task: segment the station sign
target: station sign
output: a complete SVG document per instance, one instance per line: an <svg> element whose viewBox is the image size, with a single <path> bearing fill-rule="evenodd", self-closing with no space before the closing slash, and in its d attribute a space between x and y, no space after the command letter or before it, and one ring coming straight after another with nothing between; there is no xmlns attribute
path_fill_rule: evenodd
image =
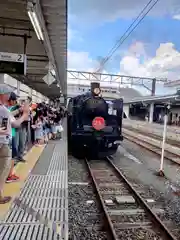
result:
<svg viewBox="0 0 180 240"><path fill-rule="evenodd" d="M13 74L26 75L27 59L25 54L10 53L4 52L0 52L0 73L7 74Z"/></svg>
<svg viewBox="0 0 180 240"><path fill-rule="evenodd" d="M54 82L57 80L53 77L55 76L52 76L52 75L49 71L48 74L43 77L43 81L49 86Z"/></svg>

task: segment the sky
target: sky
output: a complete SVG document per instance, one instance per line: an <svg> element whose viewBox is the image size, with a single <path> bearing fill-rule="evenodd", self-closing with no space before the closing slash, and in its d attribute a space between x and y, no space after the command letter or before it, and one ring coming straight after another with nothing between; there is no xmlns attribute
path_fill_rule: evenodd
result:
<svg viewBox="0 0 180 240"><path fill-rule="evenodd" d="M118 49L107 63L103 67L102 72L132 76L145 77L167 78L169 80L176 80L180 79L180 26L180 0L159 0L155 6L138 26L135 30L124 42ZM69 13L68 22L68 69L84 71L96 71L102 58L106 57L111 49L150 0L98 0L69 0L69 4L68 9ZM156 94L160 95L172 93L176 89L168 88L164 88L160 82L157 86ZM144 94L150 94L142 87L134 87ZM156 1L152 0L151 6Z"/></svg>

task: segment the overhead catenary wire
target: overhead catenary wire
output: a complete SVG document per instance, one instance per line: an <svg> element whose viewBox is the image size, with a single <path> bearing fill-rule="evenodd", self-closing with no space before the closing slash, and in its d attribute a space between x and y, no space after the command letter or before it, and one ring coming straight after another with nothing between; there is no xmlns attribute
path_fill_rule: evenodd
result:
<svg viewBox="0 0 180 240"><path fill-rule="evenodd" d="M112 48L109 52L108 54L103 60L100 64L100 66L97 70L96 72L98 72L103 69L102 68L117 50L131 34L143 20L146 16L154 7L158 2L160 0L156 0L149 8L149 5L155 0L150 0L135 19L127 29L125 32ZM148 9L145 13L145 11L148 7ZM135 25L133 28L134 23ZM139 22L138 20L139 18ZM130 33L129 31L130 29Z"/></svg>
<svg viewBox="0 0 180 240"><path fill-rule="evenodd" d="M129 33L126 37L126 34L135 23L140 17L142 14L151 3L154 0L150 0L143 9L140 13L128 28L126 31L121 37L115 45L110 51L107 57L103 59L102 63L100 65L100 69L96 70L98 71L101 70L101 69L110 58L111 58L115 51L117 51L117 50L122 44L136 28L141 22L145 17L152 9L157 3L160 0L156 0L153 4L148 10L137 23Z"/></svg>
<svg viewBox="0 0 180 240"><path fill-rule="evenodd" d="M107 55L107 56L111 55L111 53L114 49L115 48L119 45L119 43L121 40L131 28L140 17L147 8L151 3L152 2L155 0L150 0L146 5L141 11L138 15L133 21L121 37L115 44L111 49ZM102 62L104 62L107 57L106 57L102 59Z"/></svg>

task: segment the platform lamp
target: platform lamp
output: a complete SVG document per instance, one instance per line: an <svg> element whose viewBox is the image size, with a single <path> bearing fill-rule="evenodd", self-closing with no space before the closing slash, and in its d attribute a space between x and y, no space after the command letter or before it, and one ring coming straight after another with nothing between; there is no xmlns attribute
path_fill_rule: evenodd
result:
<svg viewBox="0 0 180 240"><path fill-rule="evenodd" d="M27 9L28 15L35 31L37 36L40 41L44 41L44 38L42 30L37 16L35 11L34 10L34 4L32 2L28 2L27 5Z"/></svg>

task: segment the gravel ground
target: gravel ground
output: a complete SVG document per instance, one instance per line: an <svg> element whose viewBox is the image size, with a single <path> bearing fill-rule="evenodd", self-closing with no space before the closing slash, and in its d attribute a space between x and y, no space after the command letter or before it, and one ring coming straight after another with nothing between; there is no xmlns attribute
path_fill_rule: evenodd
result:
<svg viewBox="0 0 180 240"><path fill-rule="evenodd" d="M101 232L103 231L98 231L95 229L90 229L80 228L82 229L78 228L77 230L75 227L73 232L70 232L69 236L69 240L107 240L106 233Z"/></svg>
<svg viewBox="0 0 180 240"><path fill-rule="evenodd" d="M71 156L69 156L68 161L68 181L71 182L86 182L88 181L88 177L86 167L83 161L82 160L78 160Z"/></svg>
<svg viewBox="0 0 180 240"><path fill-rule="evenodd" d="M125 140L122 146L114 157L114 162L124 173L133 184L134 187L139 190L141 195L145 198L151 198L155 200L155 204L151 204L150 207L162 208L165 210L165 214L158 214L163 221L167 221L174 224L172 230L179 240L180 232L179 228L180 220L180 214L179 210L180 206L180 197L176 196L172 193L171 185L177 188L180 186L180 167L168 161L165 161L165 173L167 178L163 179L156 176L155 173L158 169L159 165L159 158L154 154L136 145ZM98 210L98 206L96 200L91 184L87 186L77 185L69 185L69 239L107 239L106 235L101 228L103 223L99 220L103 217ZM85 164L81 160L77 160L70 156L69 161L69 168L68 166L69 173L68 178L69 182L88 182L88 176ZM154 235L153 232L142 229L136 229L135 236L133 230L127 230L119 231L118 235L120 239L126 239L130 240L137 239L147 239L159 240L160 238ZM121 216L119 220L125 219L134 221L133 216ZM113 187L112 189L112 193L107 194L107 199L110 199L117 189ZM98 162L97 163L93 163L94 169L99 169ZM93 199L93 203L89 204L85 201ZM137 217L140 219L146 217L141 214ZM116 222L119 217L115 216L114 221ZM106 196L106 187L103 192ZM121 194L125 194L123 190Z"/></svg>
<svg viewBox="0 0 180 240"><path fill-rule="evenodd" d="M141 229L131 229L118 231L118 235L119 239L136 240L163 240L162 238L157 235L151 230L144 229L140 228Z"/></svg>
<svg viewBox="0 0 180 240"><path fill-rule="evenodd" d="M98 211L96 199L92 192L93 191L91 187L89 186L69 186L69 223L74 223L74 224L86 227L86 226L98 223L99 225L99 218L100 212ZM93 200L93 203L88 204L87 201L89 200Z"/></svg>
<svg viewBox="0 0 180 240"><path fill-rule="evenodd" d="M95 194L93 193L93 189L91 184L87 185L73 185L69 184L68 189L68 215L69 222L68 220L69 226L69 239L74 240L89 240L93 239L94 240L98 240L102 239L103 240L107 239L106 234L102 230L102 215L99 209ZM69 174L68 178L69 182L88 182L88 176L86 168L84 162L71 157L70 156L68 170ZM88 201L93 201L90 203L86 202Z"/></svg>
<svg viewBox="0 0 180 240"><path fill-rule="evenodd" d="M115 223L133 223L137 222L135 223L142 222L149 222L149 216L148 216L145 214L140 213L140 214L133 215L129 215L125 214L111 216L112 222Z"/></svg>
<svg viewBox="0 0 180 240"><path fill-rule="evenodd" d="M159 168L160 161L156 154L154 154L135 144L125 140L122 146L119 150L114 157L114 161L115 165L119 167L123 172L131 183L139 184L144 186L147 190L145 194L142 191L141 195L147 198L147 195L157 201L157 205L162 207L165 211L165 219L163 215L163 220L169 220L173 223L175 228L179 228L180 222L180 196L176 196L173 192L172 185L174 189L180 189L180 168L177 164L173 164L169 161L165 161L164 167L165 171L166 178L161 178L155 175ZM180 238L179 232L175 231L178 240Z"/></svg>
<svg viewBox="0 0 180 240"><path fill-rule="evenodd" d="M151 181L160 191L164 191L164 185L162 185L168 181L174 182L179 181L180 181L180 165L177 164L169 160L165 159L164 162L164 170L166 177L165 179L162 179L155 177L155 172L156 174L159 169L160 165L160 156L157 155L136 144L131 142L127 140L124 140L122 147L119 148L119 150L116 155L117 159L117 161L122 159L122 163L124 162L123 160L128 160L128 165L125 166L129 167L131 162L131 166L134 166L139 168L139 172L137 173L143 174L143 166L145 166L145 169L149 171L151 174L153 178ZM140 165L133 159L130 157L134 157L137 158L135 159L140 161ZM130 153L133 156L129 156ZM146 171L145 174L147 173ZM149 178L148 181L150 180Z"/></svg>

